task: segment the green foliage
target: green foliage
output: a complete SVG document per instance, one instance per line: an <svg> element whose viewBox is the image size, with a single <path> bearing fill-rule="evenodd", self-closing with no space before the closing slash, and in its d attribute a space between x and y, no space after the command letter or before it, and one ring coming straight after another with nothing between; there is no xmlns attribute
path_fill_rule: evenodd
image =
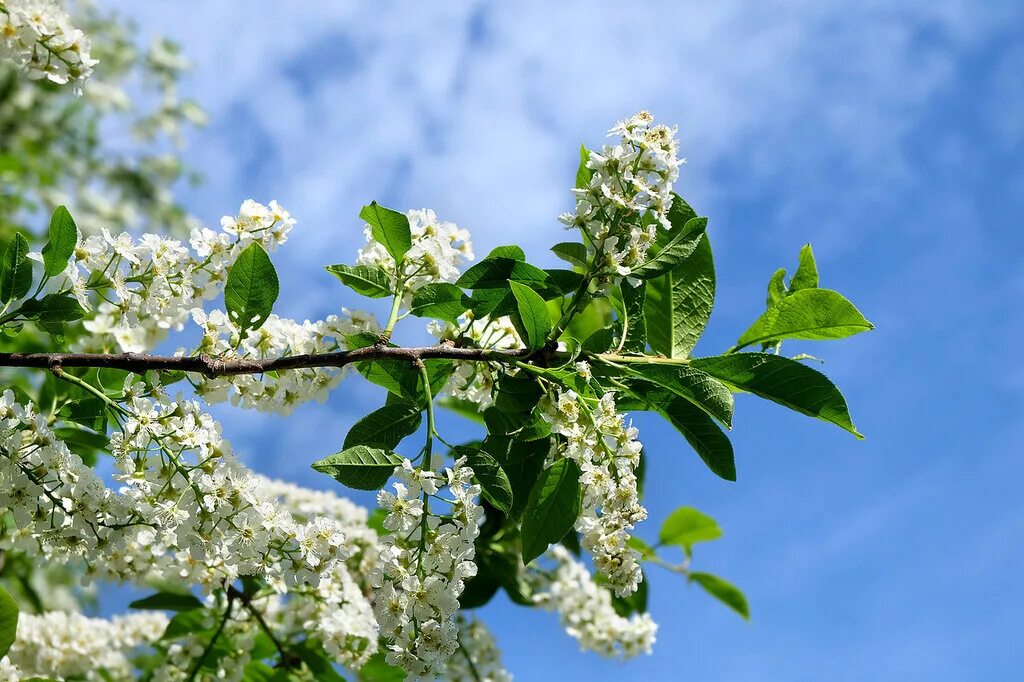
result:
<svg viewBox="0 0 1024 682"><path fill-rule="evenodd" d="M78 229L68 209L63 205L57 207L53 212L49 227L49 239L42 249L42 253L44 264L44 273L46 277L52 277L61 274L65 269L76 248L78 241Z"/></svg>
<svg viewBox="0 0 1024 682"><path fill-rule="evenodd" d="M165 610L178 612L204 608L202 603L195 595L170 592L159 592L157 593L134 601L129 604L130 608L145 610Z"/></svg>
<svg viewBox="0 0 1024 682"><path fill-rule="evenodd" d="M654 351L668 357L687 358L705 329L714 304L716 280L712 254L708 236L698 240L692 252L683 258L673 270L647 282L645 308L649 344Z"/></svg>
<svg viewBox="0 0 1024 682"><path fill-rule="evenodd" d="M389 275L381 267L362 265L350 266L342 264L326 265L326 270L337 277L344 284L360 294L372 298L379 298L388 296L393 293Z"/></svg>
<svg viewBox="0 0 1024 682"><path fill-rule="evenodd" d="M7 591L0 587L0 657L5 656L15 640L19 613L18 605Z"/></svg>
<svg viewBox="0 0 1024 682"><path fill-rule="evenodd" d="M737 390L749 392L799 412L837 425L858 437L862 437L852 423L845 398L834 384L823 374L801 363L778 355L759 353L737 353L737 354L695 359L691 366L700 369Z"/></svg>
<svg viewBox="0 0 1024 682"><path fill-rule="evenodd" d="M411 246L411 230L407 216L397 211L380 206L375 200L361 210L359 216L371 226L371 233L374 240L384 246L387 251L394 259L396 263L400 263Z"/></svg>
<svg viewBox="0 0 1024 682"><path fill-rule="evenodd" d="M279 282L275 267L263 247L255 241L244 249L228 272L224 295L225 306L231 319L237 324L242 335L251 329L258 329L270 314L279 294Z"/></svg>
<svg viewBox="0 0 1024 682"><path fill-rule="evenodd" d="M472 468L476 479L481 486L485 498L493 505L505 514L511 513L513 506L513 491L507 474L495 458L486 452L478 448L462 446L458 446L451 451L454 459L465 457L468 465Z"/></svg>
<svg viewBox="0 0 1024 682"><path fill-rule="evenodd" d="M582 493L579 480L580 473L577 464L569 459L564 458L556 461L543 472L533 487L523 515L521 527L523 562L528 563L543 553L549 545L558 541L570 531L579 515L582 498Z"/></svg>
<svg viewBox="0 0 1024 682"><path fill-rule="evenodd" d="M825 340L845 338L872 329L873 325L867 321L857 308L842 295L832 290L812 288L794 291L771 306L737 341L737 348L787 339Z"/></svg>
<svg viewBox="0 0 1024 682"><path fill-rule="evenodd" d="M26 295L32 284L32 271L31 262L27 257L30 247L28 240L19 231L7 246L0 264L0 302L7 303L11 301L20 299Z"/></svg>
<svg viewBox="0 0 1024 682"><path fill-rule="evenodd" d="M452 284L442 282L428 284L417 290L413 296L410 310L411 314L420 317L430 317L457 324L459 316L465 313L472 305L471 299L458 287Z"/></svg>
<svg viewBox="0 0 1024 682"><path fill-rule="evenodd" d="M400 456L390 451L358 444L316 461L312 465L313 469L328 474L344 485L361 490L375 490L384 486L396 466L400 466L403 460Z"/></svg>
<svg viewBox="0 0 1024 682"><path fill-rule="evenodd" d="M543 299L529 287L511 279L508 283L516 302L516 312L512 317L513 323L527 347L534 350L543 346L551 329L547 308Z"/></svg>
<svg viewBox="0 0 1024 682"><path fill-rule="evenodd" d="M722 535L722 530L714 519L691 507L680 507L665 519L659 532L659 542L664 545L673 545L682 547L689 557L692 553L693 544L719 539Z"/></svg>
<svg viewBox="0 0 1024 682"><path fill-rule="evenodd" d="M361 418L351 428L346 436L343 447L347 449L360 445L365 445L386 450L392 450L407 436L415 432L420 427L422 410L417 404L401 399L389 403Z"/></svg>
<svg viewBox="0 0 1024 682"><path fill-rule="evenodd" d="M749 607L745 596L738 588L721 578L709 573L699 572L690 572L689 580L698 584L708 593L739 614L746 620L750 619Z"/></svg>

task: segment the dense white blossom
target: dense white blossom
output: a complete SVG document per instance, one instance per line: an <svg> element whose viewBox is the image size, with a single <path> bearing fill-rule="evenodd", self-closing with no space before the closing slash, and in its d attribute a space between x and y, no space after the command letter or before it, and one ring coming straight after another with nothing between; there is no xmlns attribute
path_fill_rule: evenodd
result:
<svg viewBox="0 0 1024 682"><path fill-rule="evenodd" d="M592 174L588 186L574 190L577 196L575 212L563 214L559 219L569 227L578 227L585 233L591 255L600 267L599 274L606 274L614 278L628 277L634 267L642 263L659 227L670 228L668 213L672 203L672 188L678 177L678 168L684 161L679 159L675 128L653 124L653 115L642 111L616 124L608 133L620 137L618 144L604 146L601 152L591 151L587 165Z"/></svg>
<svg viewBox="0 0 1024 682"><path fill-rule="evenodd" d="M595 652L608 657L630 658L642 653L650 653L656 638L657 625L648 613L634 614L627 618L619 615L612 605L610 593L595 582L585 566L560 545L553 545L547 555L557 563L552 572L532 571L530 577L534 587L534 601L545 609L557 612L568 634L578 640L581 649Z"/></svg>
<svg viewBox="0 0 1024 682"><path fill-rule="evenodd" d="M6 657L0 660L0 682L7 682L35 677L98 680L133 680L133 667L129 659L139 648L152 644L163 634L169 620L163 613L153 612L116 616L111 619L91 618L75 613L52 611L41 615L21 614L17 626L17 637Z"/></svg>
<svg viewBox="0 0 1024 682"><path fill-rule="evenodd" d="M169 330L181 330L195 309L221 292L230 266L245 247L256 241L270 252L285 241L295 221L275 200L266 207L248 199L242 206L238 216L223 218L223 231L217 232L204 228L193 230L190 249L179 240L146 234L137 239L124 232L115 235L105 229L100 234L87 237L79 243L65 271L47 282L47 291L70 291L85 311L92 311L82 325L91 334L81 345L82 350L107 350L112 346L127 352L142 352L152 348L166 337ZM31 254L34 259L41 260L41 254Z"/></svg>
<svg viewBox="0 0 1024 682"><path fill-rule="evenodd" d="M469 232L459 228L453 223L438 220L433 210L429 209L407 211L412 238L411 247L404 257L400 273L397 268L395 261L382 244L373 239L371 226L365 225L366 245L358 251L357 264L381 267L391 278L393 287L402 280L406 299L410 299L413 292L426 284L434 282L453 282L459 277L461 265L474 258Z"/></svg>
<svg viewBox="0 0 1024 682"><path fill-rule="evenodd" d="M53 0L0 0L0 59L11 59L32 79L46 79L58 84L71 84L78 92L89 76L96 61L90 56L90 42L83 32L73 26L67 13Z"/></svg>
<svg viewBox="0 0 1024 682"><path fill-rule="evenodd" d="M474 541L478 534L483 512L476 499L480 492L479 485L471 484L473 472L461 459L442 473L413 467L407 459L395 472L394 493L384 489L378 493L378 504L388 512L383 524L391 533L382 539L379 567L370 575L376 591L374 607L382 638L387 642L387 663L402 667L415 676L439 675L457 650L458 627L455 618L466 579L476 574ZM448 505L447 513L442 516L429 511L430 500Z"/></svg>
<svg viewBox="0 0 1024 682"><path fill-rule="evenodd" d="M559 391L548 403L544 416L552 425L552 431L562 437L554 446L555 455L570 458L579 465L584 496L581 515L576 524L576 530L582 534L581 545L593 554L595 566L621 597L634 592L642 579L638 552L628 546L629 532L636 524L647 517L647 511L639 502L635 470L639 464L642 445L637 439L638 430L630 424L616 410L613 394L607 393L592 407L572 390ZM579 371L589 374L589 367Z"/></svg>

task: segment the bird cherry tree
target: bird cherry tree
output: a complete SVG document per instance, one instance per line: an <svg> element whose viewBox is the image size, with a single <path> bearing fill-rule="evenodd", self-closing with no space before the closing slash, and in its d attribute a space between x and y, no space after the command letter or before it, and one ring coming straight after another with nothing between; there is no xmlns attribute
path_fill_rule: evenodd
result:
<svg viewBox="0 0 1024 682"><path fill-rule="evenodd" d="M641 499L645 452L628 412L653 411L668 421L715 474L731 481L737 474L729 438L735 393L746 392L836 425L858 437L841 392L803 357L782 354L784 339L837 340L872 328L846 297L821 286L811 248L803 247L793 276L779 269L769 282L766 309L721 355L692 356L713 308L715 274L706 220L674 191L681 163L675 131L643 111L612 126L608 144L580 151L573 212L559 216L570 238L551 247L567 266L555 269L534 266L518 246L501 246L475 262L469 233L425 210L396 211L371 201L359 213L366 241L352 262L325 267L353 295L386 301L387 317L342 307L323 320L298 322L272 312L281 291L271 255L289 239L296 221L279 203L248 200L216 230L196 226L188 238L104 228L82 230L66 207L57 205L42 236L15 230L0 257L0 321L5 388L0 399L0 650L1 679L294 680L509 679L493 636L474 612L501 591L516 604L553 613L581 649L624 659L652 651L658 626L647 608L645 569L668 569L748 616L744 595L726 580L695 568L693 547L722 534L713 518L684 506L656 525L657 544L646 544L633 533L649 517ZM206 406L229 400L240 409L283 413L339 390L343 381L370 381L386 390L387 399L308 465L331 478L325 492L259 476L243 464ZM93 67L89 39L49 0L0 0L0 52L24 77L82 91ZM89 618L73 607L48 608L36 585L43 575L43 591L78 589L67 584L128 583L152 589L123 615ZM438 427L436 410L452 410L474 423L482 437L466 442ZM396 327L425 323L433 343L412 347L392 343ZM372 512L348 500L345 488L378 492ZM177 334L199 341L171 355L153 354Z"/></svg>

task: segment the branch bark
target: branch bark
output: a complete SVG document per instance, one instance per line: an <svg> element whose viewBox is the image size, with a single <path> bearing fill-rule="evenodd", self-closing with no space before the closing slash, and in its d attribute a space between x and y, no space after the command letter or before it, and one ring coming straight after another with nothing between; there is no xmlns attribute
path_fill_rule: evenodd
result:
<svg viewBox="0 0 1024 682"><path fill-rule="evenodd" d="M467 361L514 362L532 354L528 349L496 350L454 347L449 344L423 347L405 347L371 346L352 350L318 354L302 354L277 358L222 360L205 355L177 357L130 353L113 354L65 353L0 353L0 367L40 368L53 370L59 368L100 368L117 369L141 374L147 371L182 371L200 374L208 378L307 368L332 367L338 368L360 361L387 359L405 360L411 362L429 359L447 359Z"/></svg>

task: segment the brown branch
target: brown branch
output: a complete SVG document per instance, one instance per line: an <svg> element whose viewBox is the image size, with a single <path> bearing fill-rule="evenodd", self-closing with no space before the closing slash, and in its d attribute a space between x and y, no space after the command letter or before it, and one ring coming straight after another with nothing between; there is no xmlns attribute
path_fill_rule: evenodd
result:
<svg viewBox="0 0 1024 682"><path fill-rule="evenodd" d="M424 347L405 347L371 346L352 350L318 354L302 354L276 358L223 360L204 355L181 357L129 353L115 354L63 353L0 353L0 367L14 367L52 369L59 368L102 368L123 370L139 374L152 370L161 371L182 371L201 374L209 378L246 374L259 374L273 371L325 367L339 368L358 361L389 359L407 360L411 363L428 359L446 359L476 362L483 361L510 363L532 355L528 349L497 350L455 347L449 344Z"/></svg>

